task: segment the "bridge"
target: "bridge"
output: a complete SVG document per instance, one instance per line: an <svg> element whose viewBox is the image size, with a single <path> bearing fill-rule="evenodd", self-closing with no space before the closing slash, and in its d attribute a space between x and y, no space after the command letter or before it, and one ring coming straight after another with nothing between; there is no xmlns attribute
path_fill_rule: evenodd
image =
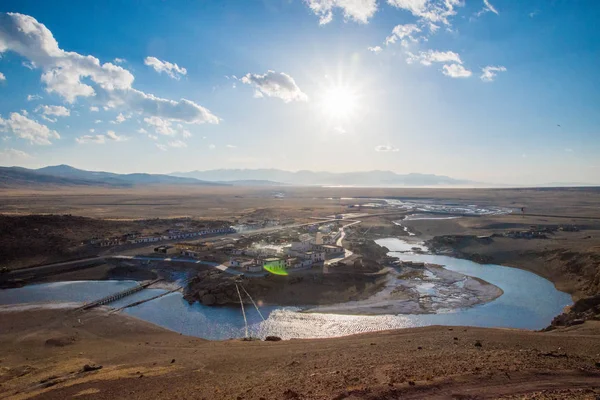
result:
<svg viewBox="0 0 600 400"><path fill-rule="evenodd" d="M107 304L131 295L140 291L162 280L161 278L146 282L139 285L105 297L86 304L78 308L74 311L83 311L88 310L95 307Z"/></svg>

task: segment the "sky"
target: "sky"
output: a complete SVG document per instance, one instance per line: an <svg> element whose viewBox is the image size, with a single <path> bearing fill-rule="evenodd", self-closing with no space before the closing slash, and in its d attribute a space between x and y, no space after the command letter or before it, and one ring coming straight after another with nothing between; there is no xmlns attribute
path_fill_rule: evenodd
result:
<svg viewBox="0 0 600 400"><path fill-rule="evenodd" d="M537 184L572 182L600 184L600 29L600 3L596 0L359 0L129 1L105 0L101 2L6 0L0 4L0 165L34 168L62 164L90 170L161 173L222 168L270 168L340 172L348 171L389 170L399 173L430 173L494 184Z"/></svg>

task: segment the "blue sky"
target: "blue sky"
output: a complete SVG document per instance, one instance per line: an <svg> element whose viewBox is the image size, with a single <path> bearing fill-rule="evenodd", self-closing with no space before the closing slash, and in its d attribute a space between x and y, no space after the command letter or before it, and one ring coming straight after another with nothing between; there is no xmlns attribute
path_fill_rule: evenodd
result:
<svg viewBox="0 0 600 400"><path fill-rule="evenodd" d="M244 1L48 1L2 1L0 13L0 164L33 167L66 163L83 169L158 173L219 168L268 168L349 171L381 169L404 173L432 173L492 183L600 182L600 32L597 28L600 8L598 1L538 0L282 0Z"/></svg>

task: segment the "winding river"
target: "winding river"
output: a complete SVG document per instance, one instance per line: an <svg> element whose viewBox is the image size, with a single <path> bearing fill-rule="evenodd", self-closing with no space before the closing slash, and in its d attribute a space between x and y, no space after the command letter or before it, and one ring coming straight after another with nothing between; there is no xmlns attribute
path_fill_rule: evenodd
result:
<svg viewBox="0 0 600 400"><path fill-rule="evenodd" d="M377 239L377 243L390 249L390 254L406 261L419 261L444 265L447 269L482 279L499 287L504 291L503 295L488 303L464 309L442 311L435 314L381 315L376 316L344 315L299 312L300 308L272 306L264 306L260 308L264 321L254 308L245 308L251 335L261 337L274 334L285 339L333 337L371 331L431 325L461 325L533 329L540 329L550 324L553 317L562 312L563 308L571 303L571 296L555 289L552 283L530 272L513 268L496 265L481 265L471 261L436 255L406 253L413 246L399 239ZM123 311L127 314L184 334L215 340L244 336L244 322L239 308L229 307L208 307L197 303L190 305L177 292ZM0 290L0 310L4 312L21 309L28 303L44 303L48 306L66 306L100 298L136 285L135 281L75 281L32 285L21 288ZM111 304L112 307L119 307L166 292L161 289L148 289Z"/></svg>

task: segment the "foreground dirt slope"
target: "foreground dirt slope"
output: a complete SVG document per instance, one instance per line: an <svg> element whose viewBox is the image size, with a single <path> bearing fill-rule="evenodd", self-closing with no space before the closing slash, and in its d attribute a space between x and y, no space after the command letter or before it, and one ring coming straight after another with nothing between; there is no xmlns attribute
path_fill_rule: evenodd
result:
<svg viewBox="0 0 600 400"><path fill-rule="evenodd" d="M325 340L296 340L276 342L208 341L179 335L129 317L96 311L81 315L70 315L63 310L0 312L0 397L16 399L32 398L49 399L81 398L98 399L130 398L135 399L337 399L454 398L541 398L596 398L600 393L600 324L591 322L564 330L546 333L464 327L431 327L391 331ZM81 369L86 365L103 365L99 370L85 372Z"/></svg>

